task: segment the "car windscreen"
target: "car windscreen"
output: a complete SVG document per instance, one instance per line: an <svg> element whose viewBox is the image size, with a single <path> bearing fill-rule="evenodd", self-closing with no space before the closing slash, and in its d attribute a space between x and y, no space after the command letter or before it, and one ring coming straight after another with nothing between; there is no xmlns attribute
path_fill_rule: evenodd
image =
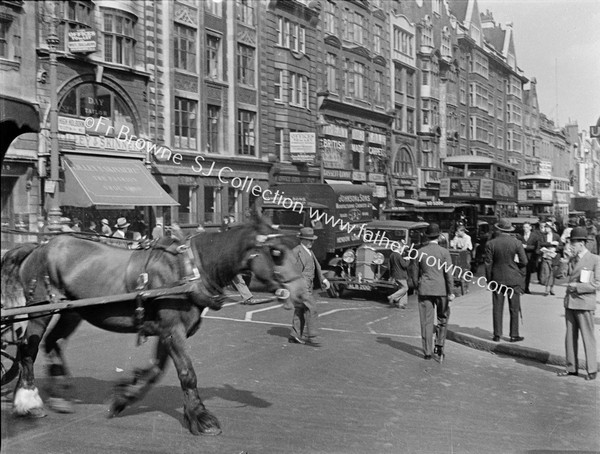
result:
<svg viewBox="0 0 600 454"><path fill-rule="evenodd" d="M300 213L292 210L284 209L267 208L263 209L262 213L266 218L270 219L272 224L282 226L304 226L304 213Z"/></svg>
<svg viewBox="0 0 600 454"><path fill-rule="evenodd" d="M379 229L375 229L371 231L373 232L373 237L371 238L371 242L376 242L380 244L385 241L386 237L390 241L395 241L406 240L406 229L395 229L391 230Z"/></svg>

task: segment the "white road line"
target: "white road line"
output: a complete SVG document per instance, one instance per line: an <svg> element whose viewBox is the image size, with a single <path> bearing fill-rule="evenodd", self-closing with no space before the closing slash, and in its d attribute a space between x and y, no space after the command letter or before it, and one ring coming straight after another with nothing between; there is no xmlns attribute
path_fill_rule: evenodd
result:
<svg viewBox="0 0 600 454"><path fill-rule="evenodd" d="M248 321L252 321L252 317L254 313L257 313L274 309L279 308L283 306L283 304L278 304L280 305L276 305L259 309L252 311L247 311L245 315L245 320Z"/></svg>
<svg viewBox="0 0 600 454"><path fill-rule="evenodd" d="M387 319L391 317L390 316L386 316L366 323L367 329L368 327L369 332L373 333L377 333L371 328L370 324L371 325Z"/></svg>
<svg viewBox="0 0 600 454"><path fill-rule="evenodd" d="M207 316L203 318L209 319L224 320L239 322L244 323L266 324L266 325L289 326L290 326L290 323L282 323L274 322L260 321L252 320L240 319L224 317L214 316Z"/></svg>
<svg viewBox="0 0 600 454"><path fill-rule="evenodd" d="M342 311L355 310L359 310L372 309L369 307L355 307L353 308L343 308L335 309L322 313L319 314L319 317L323 317L323 316Z"/></svg>

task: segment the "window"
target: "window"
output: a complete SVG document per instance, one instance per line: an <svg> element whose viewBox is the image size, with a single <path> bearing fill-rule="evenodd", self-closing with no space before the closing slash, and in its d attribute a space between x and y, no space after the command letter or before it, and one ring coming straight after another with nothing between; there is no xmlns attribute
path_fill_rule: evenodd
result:
<svg viewBox="0 0 600 454"><path fill-rule="evenodd" d="M374 88L374 99L376 104L381 105L383 100L383 73L380 71L375 71Z"/></svg>
<svg viewBox="0 0 600 454"><path fill-rule="evenodd" d="M430 61L423 61L421 70L422 74L422 86L426 86L430 85L430 81L431 63Z"/></svg>
<svg viewBox="0 0 600 454"><path fill-rule="evenodd" d="M408 109L407 107L407 132L410 133L414 133L414 110L412 109Z"/></svg>
<svg viewBox="0 0 600 454"><path fill-rule="evenodd" d="M277 42L279 46L285 47L296 52L305 53L305 27L292 22L285 18L279 16L278 20L277 31Z"/></svg>
<svg viewBox="0 0 600 454"><path fill-rule="evenodd" d="M288 86L289 96L288 98L290 105L301 107L308 107L308 79L307 77L293 72L289 72L289 77Z"/></svg>
<svg viewBox="0 0 600 454"><path fill-rule="evenodd" d="M335 19L335 5L329 0L325 0L327 1L321 2L324 4L322 13L323 23L325 33L332 34L336 34Z"/></svg>
<svg viewBox="0 0 600 454"><path fill-rule="evenodd" d="M406 74L406 84L407 94L410 98L415 96L414 81L414 72L407 69Z"/></svg>
<svg viewBox="0 0 600 454"><path fill-rule="evenodd" d="M92 83L84 83L69 91L59 104L59 114L83 118L91 118L95 121L91 125L86 122L86 131L91 134L110 136L117 136L122 132L126 131L130 134L137 135L138 133L131 110L126 102L114 93L100 84Z"/></svg>
<svg viewBox="0 0 600 454"><path fill-rule="evenodd" d="M383 28L379 25L375 25L373 35L373 51L377 53L381 53L381 37L383 33Z"/></svg>
<svg viewBox="0 0 600 454"><path fill-rule="evenodd" d="M354 66L354 78L355 82L354 91L354 96L358 99L365 99L365 65L362 64L355 61Z"/></svg>
<svg viewBox="0 0 600 454"><path fill-rule="evenodd" d="M284 149L284 129L279 127L275 127L275 153L278 158L281 162L286 160Z"/></svg>
<svg viewBox="0 0 600 454"><path fill-rule="evenodd" d="M439 15L440 13L441 15L441 6L442 0L433 0L432 4L432 8L433 12Z"/></svg>
<svg viewBox="0 0 600 454"><path fill-rule="evenodd" d="M207 151L210 153L217 153L219 150L220 122L221 112L221 107L214 105L207 105Z"/></svg>
<svg viewBox="0 0 600 454"><path fill-rule="evenodd" d="M460 124L460 137L462 138L466 138L466 115L461 115Z"/></svg>
<svg viewBox="0 0 600 454"><path fill-rule="evenodd" d="M497 98L496 101L496 115L497 119L502 120L503 120L504 111L503 110L503 103L502 98Z"/></svg>
<svg viewBox="0 0 600 454"><path fill-rule="evenodd" d="M354 42L358 44L364 44L364 31L365 21L364 17L360 14L354 12L354 21L353 25L354 29Z"/></svg>
<svg viewBox="0 0 600 454"><path fill-rule="evenodd" d="M209 186L204 186L204 223L216 223L220 222L221 218L221 205L220 194L223 187Z"/></svg>
<svg viewBox="0 0 600 454"><path fill-rule="evenodd" d="M104 37L104 61L130 66L134 66L134 48L135 44L134 33L134 21L125 13L118 11L108 10L104 12L104 27L103 31Z"/></svg>
<svg viewBox="0 0 600 454"><path fill-rule="evenodd" d="M424 46L433 47L433 27L430 25L423 25L421 29L421 45Z"/></svg>
<svg viewBox="0 0 600 454"><path fill-rule="evenodd" d="M275 69L274 72L274 99L277 101L283 101L283 90L282 86L283 80L283 76L284 70L280 69Z"/></svg>
<svg viewBox="0 0 600 454"><path fill-rule="evenodd" d="M507 119L508 123L516 124L521 126L522 118L522 109L518 104L514 103L507 103Z"/></svg>
<svg viewBox="0 0 600 454"><path fill-rule="evenodd" d="M238 137L237 152L241 155L248 155L255 156L255 149L256 113L239 109L238 112Z"/></svg>
<svg viewBox="0 0 600 454"><path fill-rule="evenodd" d="M243 214L239 208L239 201L241 193L239 190L233 187L229 186L228 189L228 209L227 214L233 214L236 219L240 219L239 215Z"/></svg>
<svg viewBox="0 0 600 454"><path fill-rule="evenodd" d="M255 0L236 0L237 12L237 20L247 25L254 26L255 24L255 16L254 8Z"/></svg>
<svg viewBox="0 0 600 454"><path fill-rule="evenodd" d="M350 60L345 58L344 62L343 75L344 95L347 97L351 97L353 93L353 88L354 82L350 67Z"/></svg>
<svg viewBox="0 0 600 454"><path fill-rule="evenodd" d="M394 120L394 129L401 131L403 130L403 107L401 106L397 106L396 110L396 114Z"/></svg>
<svg viewBox="0 0 600 454"><path fill-rule="evenodd" d="M399 152L398 156L398 160L400 165L400 171L402 175L407 175L411 176L414 174L413 163L412 158L408 150L403 147Z"/></svg>
<svg viewBox="0 0 600 454"><path fill-rule="evenodd" d="M193 72L196 72L196 30L192 28L176 23L174 29L174 64L175 68L182 69Z"/></svg>
<svg viewBox="0 0 600 454"><path fill-rule="evenodd" d="M396 64L395 63L394 70L394 89L396 93L401 94L404 92L403 68L400 65Z"/></svg>
<svg viewBox="0 0 600 454"><path fill-rule="evenodd" d="M220 0L206 0L204 1L205 5L205 10L213 15L220 17L222 16L222 6L223 2Z"/></svg>
<svg viewBox="0 0 600 454"><path fill-rule="evenodd" d="M471 86L471 91L470 96L471 102L470 106L477 107L483 110L488 111L488 93L486 89L479 84L473 83Z"/></svg>
<svg viewBox="0 0 600 454"><path fill-rule="evenodd" d="M193 187L185 185L178 185L178 197L177 201L180 204L178 208L179 215L178 222L181 224L189 224L195 222L196 220L194 205L195 197L195 190Z"/></svg>
<svg viewBox="0 0 600 454"><path fill-rule="evenodd" d="M343 12L342 18L343 22L343 39L359 44L364 44L364 36L365 20L362 15L347 8Z"/></svg>
<svg viewBox="0 0 600 454"><path fill-rule="evenodd" d="M431 141L427 140L422 142L421 165L421 167L428 168L435 168L434 160L436 154L432 152L433 150Z"/></svg>
<svg viewBox="0 0 600 454"><path fill-rule="evenodd" d="M466 104L467 101L466 90L467 83L466 85L466 80L461 78L459 81L459 99L460 103L465 104Z"/></svg>
<svg viewBox="0 0 600 454"><path fill-rule="evenodd" d="M207 34L206 39L206 76L215 79L221 80L222 76L221 37L213 35Z"/></svg>
<svg viewBox="0 0 600 454"><path fill-rule="evenodd" d="M337 81L337 56L329 52L327 55L326 67L327 75L327 89L333 93L337 93L339 88Z"/></svg>
<svg viewBox="0 0 600 454"><path fill-rule="evenodd" d="M509 143L509 149L514 152L522 152L522 135L514 131L509 131L508 135Z"/></svg>
<svg viewBox="0 0 600 454"><path fill-rule="evenodd" d="M175 147L180 148L196 149L197 128L196 121L197 101L175 97L175 108L174 131L175 138L174 143Z"/></svg>
<svg viewBox="0 0 600 454"><path fill-rule="evenodd" d="M253 87L255 86L255 49L251 47L242 44L238 44L238 82Z"/></svg>
<svg viewBox="0 0 600 454"><path fill-rule="evenodd" d="M447 27L444 27L442 32L441 47L441 53L443 57L451 58L452 56L451 41L451 36L449 31Z"/></svg>
<svg viewBox="0 0 600 454"><path fill-rule="evenodd" d="M93 23L92 7L93 8L92 2L71 0L66 2L65 1L58 3L58 15L61 19L57 32L59 39L58 49L63 50L67 50L68 37L70 32L74 32L78 30L91 30Z"/></svg>
<svg viewBox="0 0 600 454"><path fill-rule="evenodd" d="M516 97L520 100L522 95L522 90L521 81L517 78L513 76L510 77L509 94L510 94Z"/></svg>
<svg viewBox="0 0 600 454"><path fill-rule="evenodd" d="M10 40L10 32L12 21L0 17L0 57L7 59L11 57L10 52L9 46Z"/></svg>
<svg viewBox="0 0 600 454"><path fill-rule="evenodd" d="M489 77L488 60L486 56L474 50L473 68L472 69L473 72L482 76L487 79Z"/></svg>
<svg viewBox="0 0 600 454"><path fill-rule="evenodd" d="M393 50L399 52L407 56L412 56L413 54L412 47L413 49L413 42L412 44L413 37L412 35L401 29L394 27L393 45Z"/></svg>
<svg viewBox="0 0 600 454"><path fill-rule="evenodd" d="M422 102L422 124L424 125L428 125L431 123L430 112L430 100L428 99L423 99Z"/></svg>

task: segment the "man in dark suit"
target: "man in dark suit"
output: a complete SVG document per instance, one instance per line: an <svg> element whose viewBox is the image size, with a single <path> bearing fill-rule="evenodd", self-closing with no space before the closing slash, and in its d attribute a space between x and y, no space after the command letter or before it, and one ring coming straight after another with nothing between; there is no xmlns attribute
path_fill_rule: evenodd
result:
<svg viewBox="0 0 600 454"><path fill-rule="evenodd" d="M600 288L600 257L591 253L586 247L588 236L587 228L582 227L574 227L570 236L570 246L569 251L572 255L569 265L568 282L564 301L566 325L566 370L558 373L559 376L573 376L578 375L578 360L577 355L579 331L582 336L586 359L587 373L586 380L594 380L597 376L597 366L594 315L596 304L596 293Z"/></svg>
<svg viewBox="0 0 600 454"><path fill-rule="evenodd" d="M421 332L422 342L424 353L424 359L428 360L432 358L432 353L434 329L434 307L437 315L437 325L435 329L435 349L433 353L438 361L442 361L444 357L444 346L450 312L449 302L454 299L453 289L454 283L452 272L452 260L449 251L438 244L438 240L441 234L439 226L433 222L427 228L425 234L430 242L419 250L418 267L419 273L418 298Z"/></svg>
<svg viewBox="0 0 600 454"><path fill-rule="evenodd" d="M500 219L495 225L498 235L486 244L485 255L485 269L488 288L492 290L493 314L493 339L496 343L501 340L502 333L504 298L505 293L508 299L510 318L510 342L521 342L524 338L519 335L519 326L518 321L520 310L520 296L524 283L524 270L528 262L522 243L510 234L515 229L507 219Z"/></svg>
<svg viewBox="0 0 600 454"><path fill-rule="evenodd" d="M300 244L293 249L292 253L297 261L297 266L301 273L305 281L307 290L303 302L295 303L292 321L292 331L289 338L290 343L317 345L313 340L317 335L315 323L318 316L316 308L316 303L313 297L313 289L315 276L322 289L327 290L330 285L329 281L323 276L320 265L312 251L312 245L317 237L314 233L313 229L309 227L303 227L297 237L300 239Z"/></svg>
<svg viewBox="0 0 600 454"><path fill-rule="evenodd" d="M531 275L537 272L538 258L539 258L538 251L540 247L541 236L538 230L533 228L530 222L525 222L523 225L523 244L528 262L526 267L525 286L524 292L528 294L530 293L530 285Z"/></svg>

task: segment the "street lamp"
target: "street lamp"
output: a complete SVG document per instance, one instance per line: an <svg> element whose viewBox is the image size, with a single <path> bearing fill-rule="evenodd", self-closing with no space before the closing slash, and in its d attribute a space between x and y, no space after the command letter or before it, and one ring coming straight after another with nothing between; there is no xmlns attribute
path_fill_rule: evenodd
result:
<svg viewBox="0 0 600 454"><path fill-rule="evenodd" d="M56 25L57 19L55 13L55 5L52 1L52 15L49 21L49 31L46 40L49 52L50 105L50 142L51 147L50 154L50 179L46 183L46 191L49 195L47 216L48 228L52 231L56 231L61 229L60 220L62 214L60 209L59 196L59 153L58 130L57 81L57 55L56 53L59 40L56 29Z"/></svg>

